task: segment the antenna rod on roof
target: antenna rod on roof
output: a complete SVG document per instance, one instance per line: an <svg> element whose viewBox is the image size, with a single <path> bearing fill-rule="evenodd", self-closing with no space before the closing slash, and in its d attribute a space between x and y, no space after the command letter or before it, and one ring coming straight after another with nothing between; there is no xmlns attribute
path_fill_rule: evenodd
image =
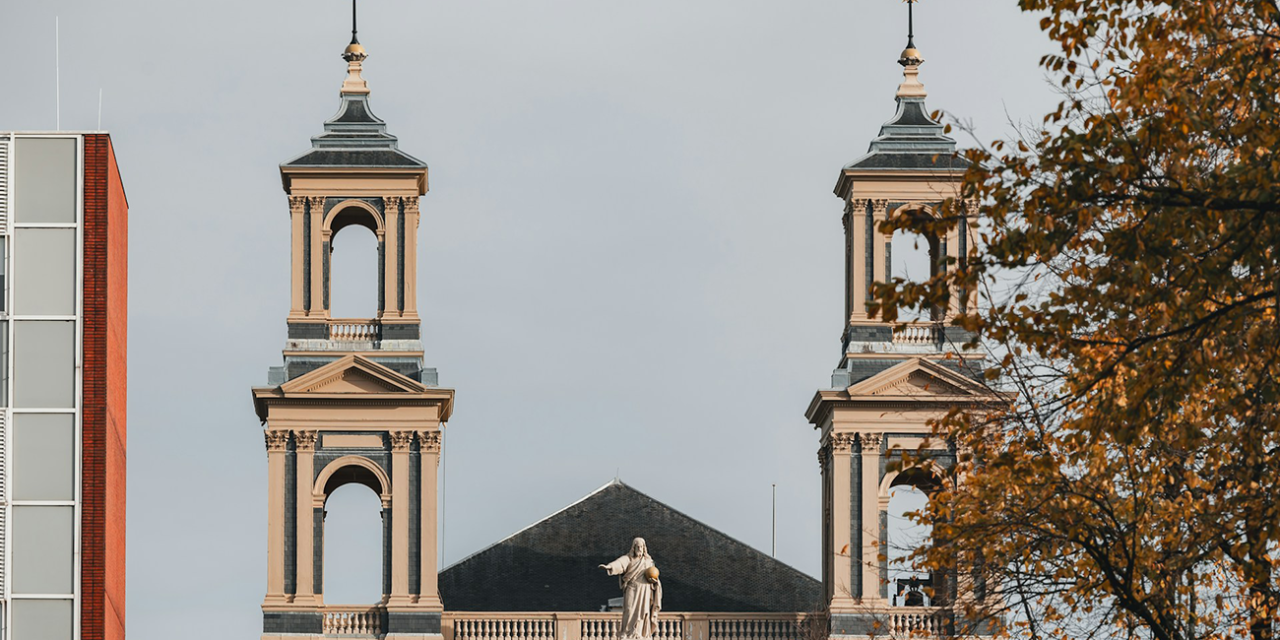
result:
<svg viewBox="0 0 1280 640"><path fill-rule="evenodd" d="M776 535L777 531L776 526L776 483L772 483L772 500L773 504L772 519L772 557L776 558Z"/></svg>
<svg viewBox="0 0 1280 640"><path fill-rule="evenodd" d="M55 16L55 130L61 131L60 122L60 33L59 16Z"/></svg>

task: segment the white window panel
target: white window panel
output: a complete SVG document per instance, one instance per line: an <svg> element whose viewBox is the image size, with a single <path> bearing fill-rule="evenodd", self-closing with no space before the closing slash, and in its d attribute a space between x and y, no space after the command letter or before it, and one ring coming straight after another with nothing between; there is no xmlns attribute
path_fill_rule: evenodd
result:
<svg viewBox="0 0 1280 640"><path fill-rule="evenodd" d="M14 187L13 219L17 223L76 223L76 177L77 167L76 138L18 138L15 142L11 173Z"/></svg>
<svg viewBox="0 0 1280 640"><path fill-rule="evenodd" d="M12 432L12 499L16 501L70 501L75 499L75 431L73 414L20 414L13 415Z"/></svg>
<svg viewBox="0 0 1280 640"><path fill-rule="evenodd" d="M73 590L74 508L70 506L12 506L10 572L11 592L15 594L71 594Z"/></svg>
<svg viewBox="0 0 1280 640"><path fill-rule="evenodd" d="M71 600L14 599L11 604L12 614L12 624L8 637L14 640L71 640L73 636L73 604Z"/></svg>
<svg viewBox="0 0 1280 640"><path fill-rule="evenodd" d="M23 408L74 408L75 374L75 323L71 321L28 321L14 321L13 358L13 406Z"/></svg>
<svg viewBox="0 0 1280 640"><path fill-rule="evenodd" d="M76 313L76 230L72 228L20 228L15 231L13 254L14 263L13 272L18 276L9 284L13 291L13 314L36 316L70 316Z"/></svg>

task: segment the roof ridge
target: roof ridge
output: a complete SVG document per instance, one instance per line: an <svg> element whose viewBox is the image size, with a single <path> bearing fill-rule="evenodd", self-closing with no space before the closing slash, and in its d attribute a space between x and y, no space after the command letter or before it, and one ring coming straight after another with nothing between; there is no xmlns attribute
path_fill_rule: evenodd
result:
<svg viewBox="0 0 1280 640"><path fill-rule="evenodd" d="M472 558L489 550L539 525L596 495L615 484L631 488L617 478L614 479L570 504L528 525L513 533L458 560L440 569L440 574L455 566L461 565Z"/></svg>
<svg viewBox="0 0 1280 640"><path fill-rule="evenodd" d="M757 548L738 539L719 529L699 520L672 506L622 481L618 477L614 479L574 502L502 539L495 542L441 569L441 573L460 565L477 556L484 553L557 516L614 486L618 486L629 490L696 525L704 528L752 554L772 562L792 572L796 575L809 580L818 580L815 577Z"/></svg>

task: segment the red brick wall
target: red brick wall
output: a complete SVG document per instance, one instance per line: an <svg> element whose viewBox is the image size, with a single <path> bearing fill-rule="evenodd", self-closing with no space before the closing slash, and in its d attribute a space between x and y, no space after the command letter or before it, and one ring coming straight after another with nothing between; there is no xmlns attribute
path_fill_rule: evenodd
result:
<svg viewBox="0 0 1280 640"><path fill-rule="evenodd" d="M125 551L127 275L127 204L109 136L85 135L84 228L84 317L83 334L84 370L82 424L81 635L82 640L125 640Z"/></svg>

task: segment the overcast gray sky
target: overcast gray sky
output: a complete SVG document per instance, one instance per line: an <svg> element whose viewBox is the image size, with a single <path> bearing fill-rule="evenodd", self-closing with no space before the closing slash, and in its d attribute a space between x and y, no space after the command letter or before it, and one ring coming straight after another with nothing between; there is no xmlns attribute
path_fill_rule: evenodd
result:
<svg viewBox="0 0 1280 640"><path fill-rule="evenodd" d="M767 553L770 545L770 484L778 484L778 558L816 576L819 570L819 485L815 437L802 412L838 362L842 299L841 203L831 194L840 167L858 156L893 110L907 9L897 0L471 0L464 2L367 0L360 19L373 107L408 151L431 164L431 191L423 201L419 277L426 360L458 395L446 442L445 562L451 563L571 503L615 477ZM0 6L0 36L8 52L0 131L54 128L54 15L61 16L62 128L95 129L99 88L103 90L102 127L112 132L131 208L128 629L135 639L254 637L265 583L266 456L249 392L280 359L288 303L289 226L277 164L301 152L337 106L349 28L346 0L4 1ZM1009 134L1008 119L1036 118L1055 101L1035 64L1046 40L1013 0L948 0L918 4L917 33L930 105L972 120L985 140Z"/></svg>

